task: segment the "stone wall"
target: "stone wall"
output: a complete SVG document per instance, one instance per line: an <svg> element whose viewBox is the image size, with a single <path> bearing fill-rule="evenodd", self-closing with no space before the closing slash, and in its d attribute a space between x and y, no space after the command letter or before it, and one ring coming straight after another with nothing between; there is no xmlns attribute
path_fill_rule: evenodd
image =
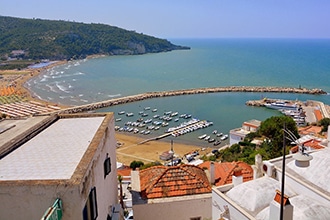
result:
<svg viewBox="0 0 330 220"><path fill-rule="evenodd" d="M76 113L95 110L96 109L118 105L133 102L139 101L147 99L164 97L186 95L203 94L208 93L231 92L261 92L284 93L290 93L313 94L326 94L326 92L320 89L293 88L285 87L259 87L255 86L251 87L243 86L232 86L228 87L203 88L169 91L151 92L118 98L85 105L77 106L61 110L60 113L68 113L66 114Z"/></svg>

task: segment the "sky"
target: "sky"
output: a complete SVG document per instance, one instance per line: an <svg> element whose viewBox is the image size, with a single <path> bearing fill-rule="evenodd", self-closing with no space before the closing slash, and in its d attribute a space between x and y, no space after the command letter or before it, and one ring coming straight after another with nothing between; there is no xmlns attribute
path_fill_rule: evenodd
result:
<svg viewBox="0 0 330 220"><path fill-rule="evenodd" d="M114 26L161 38L330 38L330 0L324 0L92 0L0 0L0 15L24 18L34 18L73 21L87 23L100 23Z"/></svg>

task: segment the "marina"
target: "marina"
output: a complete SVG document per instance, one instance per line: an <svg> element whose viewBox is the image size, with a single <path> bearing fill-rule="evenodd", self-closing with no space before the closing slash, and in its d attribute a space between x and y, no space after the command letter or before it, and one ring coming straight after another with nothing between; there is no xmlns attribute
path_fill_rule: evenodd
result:
<svg viewBox="0 0 330 220"><path fill-rule="evenodd" d="M130 133L136 135L140 135L144 136L151 135L152 137L147 138L143 143L154 140L159 140L168 137L177 138L180 136L200 130L215 125L212 121L198 119L191 114L183 113L179 114L179 111L165 111L161 117L158 110L152 109L152 111L150 107L145 107L143 111L139 111L138 114L140 116L145 115L145 117L138 117L134 122L135 116L134 112L126 113L126 120L122 118L116 118L116 123L115 130L119 132L125 132ZM205 134L197 137L206 144L211 144L211 146L218 146L221 142L218 135L223 133L217 133L217 130L215 130L209 135ZM120 110L117 115L123 115L126 111ZM172 117L178 117L174 119Z"/></svg>

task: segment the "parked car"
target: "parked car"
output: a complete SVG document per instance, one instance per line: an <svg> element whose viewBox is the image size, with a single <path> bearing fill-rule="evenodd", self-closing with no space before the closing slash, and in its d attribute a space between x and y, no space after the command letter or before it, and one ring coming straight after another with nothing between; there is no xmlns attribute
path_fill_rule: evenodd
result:
<svg viewBox="0 0 330 220"><path fill-rule="evenodd" d="M133 210L130 210L130 211L126 217L125 216L125 220L133 220L134 219L133 216Z"/></svg>
<svg viewBox="0 0 330 220"><path fill-rule="evenodd" d="M179 158L174 158L176 159L172 159L174 160L169 162L165 165L170 166L175 166L180 164L181 163L181 159Z"/></svg>
<svg viewBox="0 0 330 220"><path fill-rule="evenodd" d="M219 152L218 149L215 149L211 151L213 152L211 153L215 154Z"/></svg>

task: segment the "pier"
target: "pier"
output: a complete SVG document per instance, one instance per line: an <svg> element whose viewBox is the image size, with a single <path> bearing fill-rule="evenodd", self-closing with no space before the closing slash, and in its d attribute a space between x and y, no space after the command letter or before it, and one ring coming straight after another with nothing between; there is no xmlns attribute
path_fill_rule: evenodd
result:
<svg viewBox="0 0 330 220"><path fill-rule="evenodd" d="M175 96L187 95L204 94L209 93L232 92L248 92L271 93L290 93L311 94L316 95L327 94L326 92L320 89L293 88L289 87L270 87L248 86L231 86L227 87L201 88L168 91L150 92L134 95L118 98L103 101L79 106L72 107L60 110L59 113L77 113L81 112L92 111L96 109L108 107L127 103L140 101L148 99Z"/></svg>
<svg viewBox="0 0 330 220"><path fill-rule="evenodd" d="M205 120L197 120L195 121L172 129L174 130L170 131L169 131L162 135L144 140L137 144L142 144L147 142L155 140L159 140L169 136L173 136L175 137L186 134L186 133L190 132L213 125L213 122L209 122Z"/></svg>

